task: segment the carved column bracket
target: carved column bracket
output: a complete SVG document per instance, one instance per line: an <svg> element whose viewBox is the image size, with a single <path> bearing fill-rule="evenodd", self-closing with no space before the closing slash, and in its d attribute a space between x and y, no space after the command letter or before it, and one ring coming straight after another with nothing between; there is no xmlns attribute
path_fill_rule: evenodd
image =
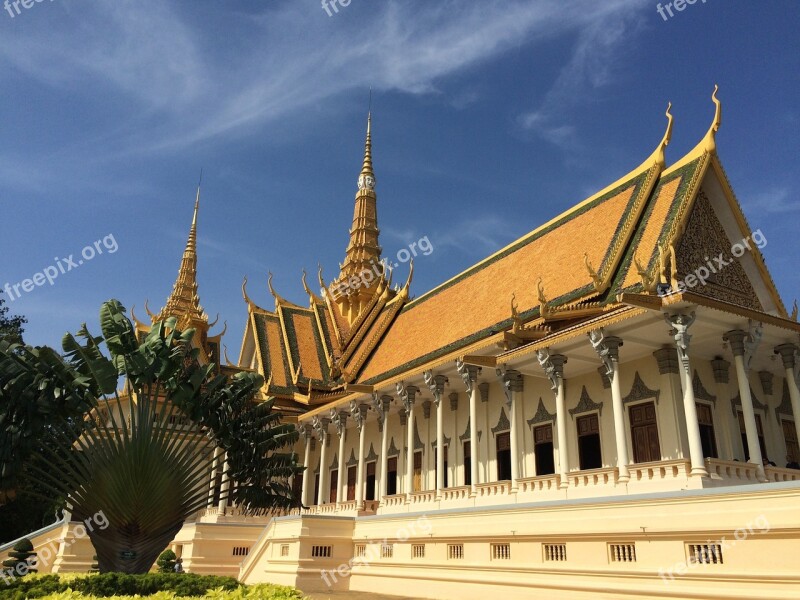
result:
<svg viewBox="0 0 800 600"><path fill-rule="evenodd" d="M473 387L477 381L477 379L481 372L481 368L476 366L466 364L460 359L456 359L456 367L464 382L467 393L471 393Z"/></svg>
<svg viewBox="0 0 800 600"><path fill-rule="evenodd" d="M537 350L537 358L546 375L551 383L551 388L554 392L558 389L560 381L563 380L563 368L567 361L567 357L559 354L550 354L549 349L546 348Z"/></svg>
<svg viewBox="0 0 800 600"><path fill-rule="evenodd" d="M411 385L406 386L402 381L395 384L397 392L407 412L411 409L415 402L417 393L419 392L419 388L417 386Z"/></svg>

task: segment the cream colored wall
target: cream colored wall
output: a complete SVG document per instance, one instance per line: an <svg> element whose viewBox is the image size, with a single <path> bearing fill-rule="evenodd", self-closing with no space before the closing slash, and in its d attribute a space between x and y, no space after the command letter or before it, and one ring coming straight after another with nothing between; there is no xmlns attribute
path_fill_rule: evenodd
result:
<svg viewBox="0 0 800 600"><path fill-rule="evenodd" d="M306 517L281 520L270 534L272 551L264 550L242 578L248 583L267 581L299 585L305 592L329 590L321 571L329 573L345 566L332 588L411 596L422 598L482 599L490 594L516 600L544 593L549 598L745 598L782 599L795 598L800 581L796 565L796 548L800 546L795 508L800 502L800 483L717 490L610 501L585 501L559 504L521 505L456 512L435 512L354 519L343 517ZM693 565L681 576L687 557L686 544L723 540L723 564ZM610 561L608 543L635 544L636 560L630 564ZM566 544L567 561L555 563L543 560L543 543ZM312 559L311 546L330 543L333 551L330 559ZM492 543L509 543L510 559L500 560L491 557ZM364 542L372 552L369 561L353 560L354 546ZM447 545L464 543L464 559L449 559ZM378 551L383 538L393 545L393 557L383 559ZM275 552L280 543L291 544L291 556L275 559ZM414 543L425 544L425 558L412 558L411 547ZM716 515L710 528L708 514Z"/></svg>

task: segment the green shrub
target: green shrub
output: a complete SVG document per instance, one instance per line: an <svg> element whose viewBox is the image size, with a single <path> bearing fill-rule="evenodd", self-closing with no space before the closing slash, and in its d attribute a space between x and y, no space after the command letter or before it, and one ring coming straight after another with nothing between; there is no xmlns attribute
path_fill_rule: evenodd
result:
<svg viewBox="0 0 800 600"><path fill-rule="evenodd" d="M172 592L178 597L205 596L209 590L220 589L227 591L235 590L240 586L235 578L195 574L151 573L140 575L131 575L119 573L106 573L79 577L61 577L54 575L14 579L7 584L0 580L0 600L20 600L49 597L54 594L62 594L71 590L82 595L77 597L95 597L100 598L130 595L148 596L159 592Z"/></svg>
<svg viewBox="0 0 800 600"><path fill-rule="evenodd" d="M175 553L171 550L168 549L160 554L156 562L159 573L170 573L174 572L175 563L177 558Z"/></svg>
<svg viewBox="0 0 800 600"><path fill-rule="evenodd" d="M5 569L6 573L16 576L23 576L29 573L36 573L37 569L31 568L31 561L37 556L33 551L34 547L28 538L23 538L14 545L12 550L9 554L9 559L5 560L2 564Z"/></svg>

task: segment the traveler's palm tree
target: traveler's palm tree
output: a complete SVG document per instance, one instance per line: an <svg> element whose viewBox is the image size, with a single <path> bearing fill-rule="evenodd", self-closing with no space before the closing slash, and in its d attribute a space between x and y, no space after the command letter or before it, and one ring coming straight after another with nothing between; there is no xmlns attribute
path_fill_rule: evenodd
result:
<svg viewBox="0 0 800 600"><path fill-rule="evenodd" d="M36 348L0 341L0 491L8 492L32 480L63 500L74 520L89 521L88 534L95 547L101 571L147 572L187 519L208 504L210 465L216 447L227 452L227 461L218 465L222 478L236 485L223 486L221 494L249 514L262 514L296 505L288 479L303 470L290 450L298 435L294 426L280 423L280 415L272 410L272 401L257 403L252 400L264 381L259 375L243 372L231 378L215 374L215 366L198 364L198 351L190 346L194 330L176 330L174 318L155 324L141 344L120 303L114 300L104 303L100 312L101 337L93 337L84 325L76 335L67 334L63 339L64 358L50 348ZM103 341L111 357L106 357L100 348ZM122 393L116 390L121 379L126 387Z"/></svg>

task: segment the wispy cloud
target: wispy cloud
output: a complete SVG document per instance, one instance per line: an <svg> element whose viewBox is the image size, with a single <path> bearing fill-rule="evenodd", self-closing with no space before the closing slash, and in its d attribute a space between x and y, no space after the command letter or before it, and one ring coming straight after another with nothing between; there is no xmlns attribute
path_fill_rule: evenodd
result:
<svg viewBox="0 0 800 600"><path fill-rule="evenodd" d="M744 202L746 208L754 212L761 210L770 213L777 214L795 212L800 211L800 200L792 199L791 191L789 187L774 187L774 188L763 191L752 196Z"/></svg>
<svg viewBox="0 0 800 600"><path fill-rule="evenodd" d="M350 90L369 87L418 94L436 92L438 80L498 56L509 48L569 31L581 31L579 47L544 106L545 110L587 80L596 87L609 77L604 60L628 27L621 15L635 0L611 0L597 4L571 0L531 2L523 0L489 0L479 3L451 2L389 2L350 7L335 19L328 18L315 0L268 5L255 15L228 13L219 16L212 31L206 31L194 15L195 4L144 0L119 0L113 3L99 1L49 7L50 23L43 20L0 40L0 63L60 91L105 90L104 95L126 118L115 132L117 144L104 144L105 153L174 149L214 137L235 133L252 133L252 126L271 122ZM235 29L238 37L225 35Z"/></svg>
<svg viewBox="0 0 800 600"><path fill-rule="evenodd" d="M574 113L574 108L588 101L596 91L610 84L620 75L616 66L622 63L616 58L623 47L629 52L631 39L642 27L639 14L629 6L610 7L609 18L597 20L580 31L569 61L563 68L537 108L519 116L519 124L525 129L530 130L545 140L565 150L576 150L579 146L576 127L571 123L565 121L567 114Z"/></svg>

